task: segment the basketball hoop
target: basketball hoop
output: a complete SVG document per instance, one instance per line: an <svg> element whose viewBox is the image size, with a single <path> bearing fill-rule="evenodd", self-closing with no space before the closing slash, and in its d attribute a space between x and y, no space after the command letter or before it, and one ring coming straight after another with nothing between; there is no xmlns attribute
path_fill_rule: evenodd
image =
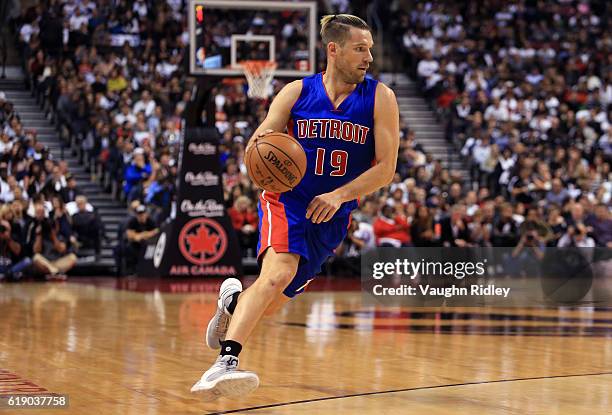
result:
<svg viewBox="0 0 612 415"><path fill-rule="evenodd" d="M265 99L272 93L269 90L277 65L277 63L273 61L257 60L249 60L240 62L249 86L248 93L248 97L253 98Z"/></svg>

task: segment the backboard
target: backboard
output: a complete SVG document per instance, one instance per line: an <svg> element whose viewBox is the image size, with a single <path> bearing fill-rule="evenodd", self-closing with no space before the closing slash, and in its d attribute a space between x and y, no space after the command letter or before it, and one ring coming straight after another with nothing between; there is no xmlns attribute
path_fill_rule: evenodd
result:
<svg viewBox="0 0 612 415"><path fill-rule="evenodd" d="M197 75L235 76L243 74L240 62L246 60L274 60L278 65L274 76L287 77L304 77L315 72L315 47L318 34L317 11L316 3L311 1L295 2L273 1L217 0L189 0L190 74Z"/></svg>

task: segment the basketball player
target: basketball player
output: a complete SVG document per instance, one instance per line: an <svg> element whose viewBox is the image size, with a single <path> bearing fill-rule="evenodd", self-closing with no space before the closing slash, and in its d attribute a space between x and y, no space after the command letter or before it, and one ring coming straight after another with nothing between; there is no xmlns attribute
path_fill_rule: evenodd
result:
<svg viewBox="0 0 612 415"><path fill-rule="evenodd" d="M366 76L369 65L373 60L370 50L373 44L369 26L355 15L326 15L321 21L321 36L327 52L327 71L288 84L276 96L265 119L255 132L247 147L247 153L255 140L271 131L285 131L298 139L306 152L307 170L301 182L291 191L280 194L263 191L259 201L259 230L258 258L261 264L261 273L252 286L245 290L237 279L227 279L221 286L217 311L207 329L206 342L210 348L221 348L220 356L190 391L203 393L205 401L224 396L231 397L242 396L258 387L259 379L255 373L238 370L239 353L257 324L264 315L271 315L296 295L301 293L320 270L323 262L344 239L349 225L350 212L358 206L357 199L390 183L395 172L399 141L399 114L394 92L383 84Z"/></svg>

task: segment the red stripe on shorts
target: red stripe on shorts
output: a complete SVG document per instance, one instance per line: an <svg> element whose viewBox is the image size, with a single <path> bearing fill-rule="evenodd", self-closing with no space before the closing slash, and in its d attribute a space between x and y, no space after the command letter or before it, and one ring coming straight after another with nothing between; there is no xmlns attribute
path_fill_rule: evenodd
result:
<svg viewBox="0 0 612 415"><path fill-rule="evenodd" d="M284 204L279 201L280 193L276 193L265 191L260 196L261 205L264 215L260 232L260 248L258 256L266 249L271 246L278 252L288 252L289 247L288 230L288 221L286 215Z"/></svg>

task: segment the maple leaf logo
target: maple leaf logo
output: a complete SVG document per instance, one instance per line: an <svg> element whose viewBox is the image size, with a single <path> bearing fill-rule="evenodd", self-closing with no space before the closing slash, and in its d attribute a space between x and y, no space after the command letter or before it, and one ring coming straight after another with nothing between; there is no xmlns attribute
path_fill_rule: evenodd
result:
<svg viewBox="0 0 612 415"><path fill-rule="evenodd" d="M228 245L227 235L223 227L215 221L207 218L196 218L186 223L179 234L178 241L180 251L184 258L193 264L198 265L204 265L213 264L219 261L225 253Z"/></svg>
<svg viewBox="0 0 612 415"><path fill-rule="evenodd" d="M189 235L186 238L189 245L189 252L193 255L202 254L209 255L214 255L217 251L217 246L221 237L217 234L211 234L206 226L200 226L195 234Z"/></svg>

